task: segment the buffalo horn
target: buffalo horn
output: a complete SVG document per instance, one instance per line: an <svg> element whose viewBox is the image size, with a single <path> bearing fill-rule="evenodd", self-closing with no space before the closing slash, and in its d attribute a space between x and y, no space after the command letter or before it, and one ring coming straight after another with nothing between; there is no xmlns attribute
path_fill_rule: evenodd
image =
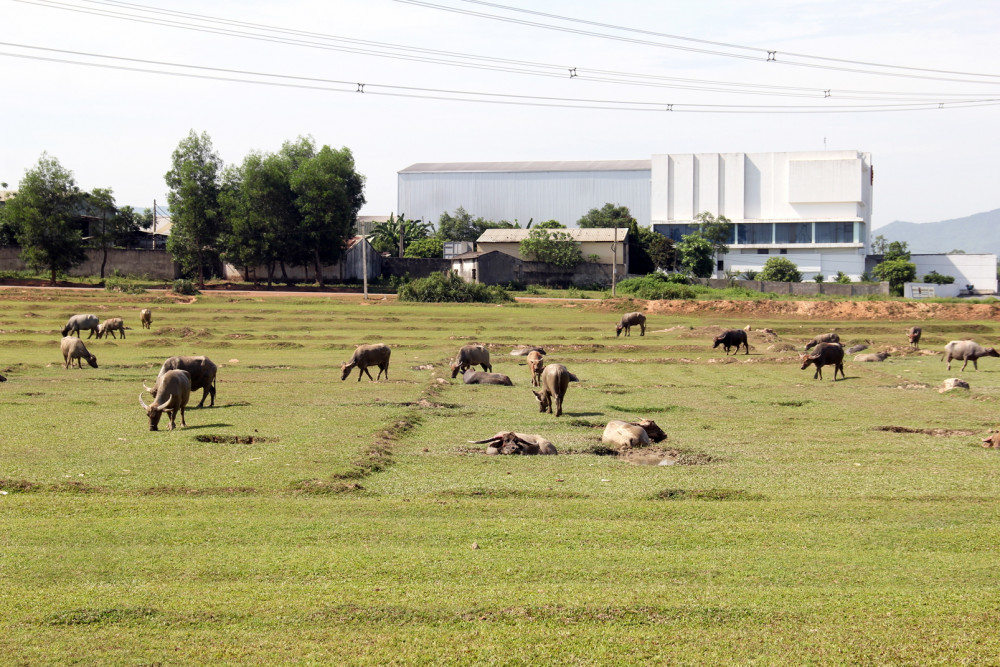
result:
<svg viewBox="0 0 1000 667"><path fill-rule="evenodd" d="M142 394L140 392L139 397L139 401L144 410L148 411L149 407L144 402L142 398Z"/></svg>

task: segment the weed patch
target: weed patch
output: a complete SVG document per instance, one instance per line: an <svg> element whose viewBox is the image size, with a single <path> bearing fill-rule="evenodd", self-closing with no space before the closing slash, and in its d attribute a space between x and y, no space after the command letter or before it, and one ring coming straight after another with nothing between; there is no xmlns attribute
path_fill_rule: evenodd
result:
<svg viewBox="0 0 1000 667"><path fill-rule="evenodd" d="M45 625L64 626L117 624L127 624L148 621L159 615L160 611L150 608L138 607L130 608L112 608L96 609L84 608L71 610L50 615L41 622Z"/></svg>
<svg viewBox="0 0 1000 667"><path fill-rule="evenodd" d="M700 490L666 489L655 494L651 499L662 500L695 500L728 501L732 500L747 501L754 501L767 500L762 494L750 493L744 490L736 489L704 489Z"/></svg>

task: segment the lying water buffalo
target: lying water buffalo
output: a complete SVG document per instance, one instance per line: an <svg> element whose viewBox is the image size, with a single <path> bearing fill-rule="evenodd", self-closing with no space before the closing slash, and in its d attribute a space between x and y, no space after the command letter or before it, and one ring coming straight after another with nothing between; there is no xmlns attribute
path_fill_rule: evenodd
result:
<svg viewBox="0 0 1000 667"><path fill-rule="evenodd" d="M1000 355L993 347L985 348L971 340L963 340L959 341L952 341L947 344L945 350L945 356L944 360L948 362L947 370L950 370L952 360L963 360L962 372L966 368L968 361L972 361L974 365L974 369L978 372L978 367L977 362L978 358L986 356L995 357L1000 357Z"/></svg>
<svg viewBox="0 0 1000 667"><path fill-rule="evenodd" d="M834 332L827 333L818 335L805 345L805 349L807 351L822 343L840 343L840 338L838 334Z"/></svg>
<svg viewBox="0 0 1000 667"><path fill-rule="evenodd" d="M98 368L97 359L93 354L89 353L84 343L79 338L75 338L71 336L67 336L62 339L60 346L62 354L64 358L64 368L68 369L74 359L78 362L78 367L82 369L82 360L86 360L91 367Z"/></svg>
<svg viewBox="0 0 1000 667"><path fill-rule="evenodd" d="M99 324L99 320L97 316L92 314L80 314L71 316L62 330L62 336L65 337L75 333L79 339L81 330L89 330L88 339L97 332Z"/></svg>
<svg viewBox="0 0 1000 667"><path fill-rule="evenodd" d="M481 365L483 371L490 372L492 369L489 350L482 345L476 344L468 344L461 347L455 358L451 363L452 378L456 378L459 372L464 372L477 365Z"/></svg>
<svg viewBox="0 0 1000 667"><path fill-rule="evenodd" d="M489 438L478 441L469 441L474 444L488 444L486 455L557 455L557 450L551 442L539 435L510 432L500 432Z"/></svg>
<svg viewBox="0 0 1000 667"><path fill-rule="evenodd" d="M463 384L485 384L494 385L513 386L512 382L508 376L497 373L491 373L469 369L463 373Z"/></svg>
<svg viewBox="0 0 1000 667"><path fill-rule="evenodd" d="M835 367L834 376L834 381L836 381L838 372L846 379L843 366L844 350L842 346L838 343L819 343L813 353L809 355L801 355L802 363L801 369L804 370L811 364L815 364L816 368L813 378L822 380L822 367L825 365L832 365Z"/></svg>
<svg viewBox="0 0 1000 667"><path fill-rule="evenodd" d="M635 448L648 446L653 442L659 442L667 438L662 429L651 420L645 419L636 422L628 422L620 420L613 420L609 421L602 436L602 443L612 445L618 448Z"/></svg>
<svg viewBox="0 0 1000 667"><path fill-rule="evenodd" d="M190 390L204 389L203 396L197 407L202 408L207 395L211 397L210 407L214 406L214 401L216 394L216 384L217 366L211 360L204 356L176 356L166 359L159 372L158 378L173 370L181 370L189 373L190 385ZM152 391L154 398L157 396L156 391L157 384Z"/></svg>
<svg viewBox="0 0 1000 667"><path fill-rule="evenodd" d="M348 377L352 369L356 367L359 369L358 381L360 381L362 374L366 374L371 381L375 381L368 370L369 366L378 366L379 370L376 378L381 379L383 371L388 381L388 372L391 350L387 345L379 343L358 346L349 361L341 365L342 375L342 381Z"/></svg>
<svg viewBox="0 0 1000 667"><path fill-rule="evenodd" d="M734 354L738 354L739 347L742 345L745 349L745 354L749 354L747 334L746 331L738 329L729 329L713 339L713 350L720 345L724 346L727 357L731 347L735 347Z"/></svg>
<svg viewBox="0 0 1000 667"><path fill-rule="evenodd" d="M640 336L644 336L646 321L646 316L639 312L632 312L622 315L620 322L616 326L616 336L620 336L623 330L626 336L630 336L630 328L637 325L640 326Z"/></svg>
<svg viewBox="0 0 1000 667"><path fill-rule="evenodd" d="M854 359L855 362L881 362L891 356L889 352L882 352L862 354L857 355Z"/></svg>
<svg viewBox="0 0 1000 667"><path fill-rule="evenodd" d="M176 414L180 412L182 426L186 426L184 411L190 397L191 389L191 375L185 370L169 370L158 377L153 390L143 384L144 389L153 395L155 401L149 406L143 400L141 392L139 395L139 402L146 412L149 419L149 430L157 431L160 418L165 411L169 415L169 430L174 430Z"/></svg>
<svg viewBox="0 0 1000 667"><path fill-rule="evenodd" d="M541 392L532 391L540 405L540 412L553 412L553 402L555 406L555 417L562 415L562 403L570 381L571 375L565 366L561 364L552 364L545 367L540 378Z"/></svg>

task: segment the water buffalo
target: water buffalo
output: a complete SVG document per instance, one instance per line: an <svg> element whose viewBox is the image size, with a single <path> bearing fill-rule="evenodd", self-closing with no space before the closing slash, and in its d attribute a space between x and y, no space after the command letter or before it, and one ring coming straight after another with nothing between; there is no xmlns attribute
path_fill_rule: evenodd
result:
<svg viewBox="0 0 1000 667"><path fill-rule="evenodd" d="M158 377L153 390L143 384L144 389L153 395L155 401L149 406L143 400L141 392L139 395L139 402L146 412L149 419L149 431L157 431L160 418L165 411L169 415L169 430L174 430L176 414L180 412L182 427L186 426L184 411L190 397L191 389L191 375L185 370L169 370Z"/></svg>
<svg viewBox="0 0 1000 667"><path fill-rule="evenodd" d="M640 336L644 336L646 320L646 316L639 312L632 312L622 315L620 322L616 326L616 336L620 336L623 330L626 336L630 336L630 328L637 325L640 326Z"/></svg>
<svg viewBox="0 0 1000 667"><path fill-rule="evenodd" d="M909 343L912 347L919 349L919 342L921 338L922 334L922 327L913 326L906 330L905 332L907 335Z"/></svg>
<svg viewBox="0 0 1000 667"><path fill-rule="evenodd" d="M122 318L110 318L99 324L97 331L97 338L100 339L109 334L113 338L117 338L114 332L117 331L121 334L121 338L125 340L125 327Z"/></svg>
<svg viewBox="0 0 1000 667"><path fill-rule="evenodd" d="M62 354L64 358L64 368L68 369L74 359L78 362L78 368L82 368L82 360L86 360L91 367L98 368L97 359L93 354L89 353L84 343L78 338L74 338L71 336L64 336L60 345Z"/></svg>
<svg viewBox="0 0 1000 667"><path fill-rule="evenodd" d="M838 334L834 332L822 334L815 337L805 345L805 350L809 350L822 343L840 343L840 338Z"/></svg>
<svg viewBox="0 0 1000 667"><path fill-rule="evenodd" d="M540 386L540 378L544 365L543 355L537 351L533 351L528 354L527 360L532 376L532 386Z"/></svg>
<svg viewBox="0 0 1000 667"><path fill-rule="evenodd" d="M713 339L713 350L720 345L724 346L727 357L731 347L735 347L734 354L738 354L739 347L742 345L745 349L745 354L749 353L747 336L746 331L738 329L729 329Z"/></svg>
<svg viewBox="0 0 1000 667"><path fill-rule="evenodd" d="M618 448L633 448L649 446L653 442L660 442L667 437L660 427L650 420L644 419L637 422L628 422L620 420L609 421L602 436L602 443L612 445Z"/></svg>
<svg viewBox="0 0 1000 667"><path fill-rule="evenodd" d="M61 332L63 337L76 333L79 339L81 330L89 330L88 339L97 332L99 324L99 320L97 316L92 314L79 314L70 317Z"/></svg>
<svg viewBox="0 0 1000 667"><path fill-rule="evenodd" d="M489 438L478 441L469 441L474 444L489 444L485 452L488 455L557 455L557 450L551 442L539 435L510 432L500 432Z"/></svg>
<svg viewBox="0 0 1000 667"><path fill-rule="evenodd" d="M140 310L140 320L141 328L150 329L152 320L151 309L145 308Z"/></svg>
<svg viewBox="0 0 1000 667"><path fill-rule="evenodd" d="M369 366L378 366L379 370L376 378L381 379L383 371L388 381L388 372L391 350L387 345L379 343L358 346L354 352L350 361L341 365L342 381L348 377L352 369L356 367L359 369L358 381L360 381L362 374L366 374L371 381L375 381L368 370Z"/></svg>
<svg viewBox="0 0 1000 667"><path fill-rule="evenodd" d="M563 364L552 364L545 367L540 378L541 386L541 392L532 391L540 405L540 412L553 412L553 402L555 406L555 417L562 415L562 403L567 390L571 375Z"/></svg>
<svg viewBox="0 0 1000 667"><path fill-rule="evenodd" d="M959 341L952 341L947 344L945 350L945 356L944 360L948 362L947 370L950 370L952 360L963 360L964 362L961 370L964 371L969 360L973 361L974 369L978 372L978 367L977 362L978 358L986 356L995 357L1000 357L1000 355L993 347L985 348L971 340L963 340Z"/></svg>
<svg viewBox="0 0 1000 667"><path fill-rule="evenodd" d="M203 388L203 396L197 407L202 408L206 397L210 396L210 407L214 406L214 401L216 394L216 385L217 365L205 356L175 356L167 359L159 370L158 378L173 370L185 370L189 375L191 392ZM154 398L157 396L156 391L157 383L152 391Z"/></svg>
<svg viewBox="0 0 1000 667"><path fill-rule="evenodd" d="M822 367L825 365L832 365L835 367L834 376L836 382L838 370L842 377L846 379L843 366L844 350L842 346L838 343L819 343L813 353L809 355L801 354L802 364L801 369L804 370L811 364L815 364L816 368L813 378L822 380Z"/></svg>
<svg viewBox="0 0 1000 667"><path fill-rule="evenodd" d="M481 365L483 371L489 372L493 370L490 360L490 353L488 349L482 345L476 344L468 344L461 347L456 357L451 363L452 378L456 378L459 372L464 372L477 365Z"/></svg>
<svg viewBox="0 0 1000 667"><path fill-rule="evenodd" d="M512 382L508 376L497 373L491 373L469 369L463 373L463 384L485 384L494 385L513 386Z"/></svg>

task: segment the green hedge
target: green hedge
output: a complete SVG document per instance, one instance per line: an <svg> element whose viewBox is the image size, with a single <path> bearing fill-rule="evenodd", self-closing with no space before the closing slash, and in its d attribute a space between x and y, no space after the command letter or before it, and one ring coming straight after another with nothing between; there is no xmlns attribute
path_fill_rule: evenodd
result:
<svg viewBox="0 0 1000 667"><path fill-rule="evenodd" d="M515 301L508 292L500 286L490 286L465 282L454 270L446 273L436 273L426 278L418 279L401 286L398 291L399 301L424 302L467 302L502 303Z"/></svg>

